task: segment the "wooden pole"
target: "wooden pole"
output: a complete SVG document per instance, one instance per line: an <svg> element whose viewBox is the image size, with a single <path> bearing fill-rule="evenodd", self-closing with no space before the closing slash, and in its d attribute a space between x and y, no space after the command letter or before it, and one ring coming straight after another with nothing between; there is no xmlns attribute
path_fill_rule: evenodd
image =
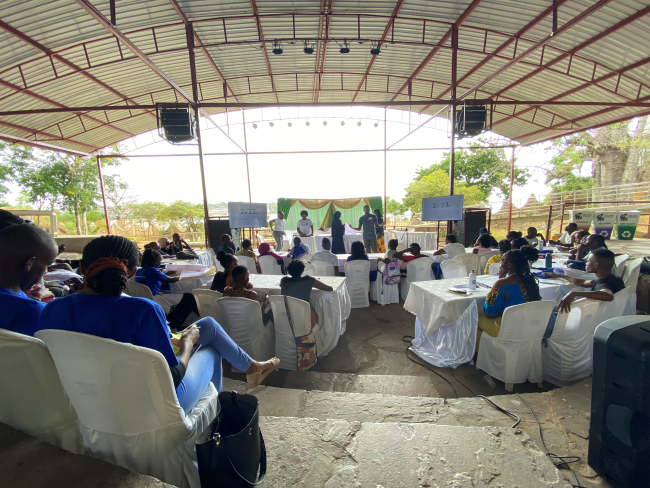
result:
<svg viewBox="0 0 650 488"><path fill-rule="evenodd" d="M383 209L384 225L386 224L387 218L387 150L387 109L385 106L384 111L384 191L383 198L384 196Z"/></svg>
<svg viewBox="0 0 650 488"><path fill-rule="evenodd" d="M105 218L107 229L107 234L111 235L110 225L110 221L107 206L105 193L105 189L103 177L99 155L96 158L98 168L100 185L101 189L103 204L105 214Z"/></svg>

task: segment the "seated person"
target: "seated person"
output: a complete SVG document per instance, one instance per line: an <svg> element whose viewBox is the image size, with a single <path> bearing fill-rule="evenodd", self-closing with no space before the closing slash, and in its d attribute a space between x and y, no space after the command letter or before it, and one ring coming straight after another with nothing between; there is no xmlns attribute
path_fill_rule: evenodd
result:
<svg viewBox="0 0 650 488"><path fill-rule="evenodd" d="M211 290L223 293L226 287L234 285L234 281L231 275L233 270L238 264L237 258L232 254L227 253L223 251L219 251L217 254L217 259L224 270L217 272L211 286ZM253 288L253 284L249 283L249 288Z"/></svg>
<svg viewBox="0 0 650 488"><path fill-rule="evenodd" d="M520 232L515 231L509 231L506 235L506 239L512 243L512 242L518 238L522 237Z"/></svg>
<svg viewBox="0 0 650 488"><path fill-rule="evenodd" d="M549 244L554 244L558 246L558 249L562 248L566 248L567 250L571 247L572 241L572 234L578 230L578 225L574 223L570 223L565 227L565 231L557 241L549 240Z"/></svg>
<svg viewBox="0 0 650 488"><path fill-rule="evenodd" d="M167 361L180 405L186 414L190 412L211 381L218 391L222 391L222 357L238 369L246 372L249 385L256 385L280 363L277 358L262 362L255 361L232 341L219 324L210 317L202 318L182 333L177 354L173 351L164 314L160 306L150 300L122 295L127 286L127 277L135 271L138 257L136 244L121 236L107 235L95 239L85 246L80 268L87 286L81 292L54 301L46 306L41 316L38 329L58 329L93 335L159 351ZM193 347L198 342L202 347L192 356Z"/></svg>
<svg viewBox="0 0 650 488"><path fill-rule="evenodd" d="M390 239L387 244L387 248L388 248L384 256L384 262L388 263L397 253L397 248L400 242L396 239Z"/></svg>
<svg viewBox="0 0 650 488"><path fill-rule="evenodd" d="M524 238L522 237L518 237L511 241L511 247L513 250L517 250L524 246L528 245L528 241Z"/></svg>
<svg viewBox="0 0 650 488"><path fill-rule="evenodd" d="M568 251L571 259L576 259L576 256L580 247L586 240L586 238L591 234L585 230L578 230L572 234L573 243L573 247Z"/></svg>
<svg viewBox="0 0 650 488"><path fill-rule="evenodd" d="M275 259L276 261L281 267L282 274L285 274L284 261L283 257L279 255L272 251L269 243L264 242L259 245L258 250L260 257L265 256L269 256Z"/></svg>
<svg viewBox="0 0 650 488"><path fill-rule="evenodd" d="M0 233L0 307L2 311L0 315L0 328L23 334L32 336L38 328L39 317L46 304L40 301L27 297L26 292L30 292L34 286L41 281L49 265L55 258L57 254L57 247L53 237L35 225L20 223L6 226Z"/></svg>
<svg viewBox="0 0 650 488"><path fill-rule="evenodd" d="M219 247L218 246L218 251L223 251L230 254L235 254L235 246L231 239L231 236L228 234L224 234L220 237L220 241L221 243Z"/></svg>
<svg viewBox="0 0 650 488"><path fill-rule="evenodd" d="M531 272L525 254L518 250L512 250L505 253L501 262L499 277L486 297L483 312L479 312L478 323L477 350L480 340L481 334L486 333L493 337L497 337L500 328L502 315L507 307L524 303L541 300L537 278Z"/></svg>
<svg viewBox="0 0 650 488"><path fill-rule="evenodd" d="M288 257L293 260L305 254L310 254L311 252L309 246L303 243L300 238L296 236L293 240L294 246L289 252Z"/></svg>
<svg viewBox="0 0 650 488"><path fill-rule="evenodd" d="M395 257L400 260L400 268L402 272L402 276L406 276L408 262L412 261L416 259L429 256L421 253L421 249L419 243L412 243L409 248L406 249L395 254L394 258Z"/></svg>
<svg viewBox="0 0 650 488"><path fill-rule="evenodd" d="M457 242L457 237L449 233L445 238L445 246L444 246L433 253L434 256L443 255L447 255L451 260L455 257L466 253L465 249L463 245Z"/></svg>
<svg viewBox="0 0 650 488"><path fill-rule="evenodd" d="M481 254L492 251L491 245L491 241L492 237L486 234L483 234L478 237L476 245L473 250L473 254Z"/></svg>
<svg viewBox="0 0 650 488"><path fill-rule="evenodd" d="M175 248L173 247L171 242L165 237L161 237L158 241L160 248L159 250L169 255L175 255Z"/></svg>
<svg viewBox="0 0 650 488"><path fill-rule="evenodd" d="M497 241L496 240L491 234L486 227L481 227L479 230L479 236L473 240L472 247L477 247L479 244L479 240L482 235L487 235L489 238L489 244L491 244L487 247L497 247L498 245Z"/></svg>
<svg viewBox="0 0 650 488"><path fill-rule="evenodd" d="M167 255L167 253L162 250L161 247L158 242L154 241L152 241L144 246L145 250L149 249L156 250L161 254L163 255Z"/></svg>
<svg viewBox="0 0 650 488"><path fill-rule="evenodd" d="M569 313L571 304L577 298L581 297L604 301L612 301L616 293L625 288L625 284L622 279L611 272L615 262L615 257L614 253L606 249L599 249L591 252L587 261L586 271L595 274L597 278L596 280L586 280L555 273L545 273L544 276L551 278L561 278L575 285L585 288L590 288L590 291L572 291L566 294L554 311L552 315L544 337L547 338L551 336L557 317L558 312Z"/></svg>
<svg viewBox="0 0 650 488"><path fill-rule="evenodd" d="M231 286L226 286L223 292L224 297L236 297L245 298L253 300L258 300L258 295L248 286L250 285L249 278L249 272L247 267L238 265L233 268L231 274L234 284Z"/></svg>
<svg viewBox="0 0 650 488"><path fill-rule="evenodd" d="M140 268L135 272L135 282L148 286L155 297L160 292L162 285L178 282L181 277L179 276L172 277L167 275L174 272L170 271L163 272L158 269L162 260L161 254L157 250L149 249L144 252ZM183 324L192 311L197 315L200 315L198 309L194 296L190 293L184 293L179 303L171 309L167 316L167 320L171 329L180 329Z"/></svg>
<svg viewBox="0 0 650 488"><path fill-rule="evenodd" d="M333 288L310 276L302 276L305 266L303 262L299 260L292 260L287 267L288 276L283 277L280 282L281 290L282 295L296 298L304 301L310 303L311 292L312 288L324 291L333 291ZM314 309L310 304L311 310L311 324L313 329L317 322L317 316ZM360 243L362 247L364 243Z"/></svg>
<svg viewBox="0 0 650 488"><path fill-rule="evenodd" d="M174 233L172 236L172 242L171 244L174 248L175 253L178 252L182 251L186 249L191 249L191 248L187 242L183 239L181 237L178 233Z"/></svg>
<svg viewBox="0 0 650 488"><path fill-rule="evenodd" d="M339 261L337 256L331 252L331 242L329 238L323 238L322 243L322 251L314 253L310 259L310 262L317 261L324 261L333 265L334 269L335 276L339 274Z"/></svg>
<svg viewBox="0 0 650 488"><path fill-rule="evenodd" d="M542 242L542 246L546 245L545 240L542 234L537 232L537 229L534 227L529 227L527 230L527 235L523 238L528 241L528 244L535 247L539 247L538 242L538 237Z"/></svg>
<svg viewBox="0 0 650 488"><path fill-rule="evenodd" d="M257 260L257 256L252 249L252 242L248 239L242 240L242 246L240 250L235 254L238 256L245 256L253 259L257 269L258 273L261 273L261 269Z"/></svg>
<svg viewBox="0 0 650 488"><path fill-rule="evenodd" d="M520 248L521 252L525 257L531 267L532 267L535 262L539 259L539 251L534 247L530 245L525 245Z"/></svg>
<svg viewBox="0 0 650 488"><path fill-rule="evenodd" d="M357 260L364 260L369 261L369 257L366 253L364 243L360 241L356 241L351 244L351 253L346 260L346 263ZM377 277L377 270L371 270L369 277L370 281L376 281Z"/></svg>
<svg viewBox="0 0 650 488"><path fill-rule="evenodd" d="M506 238L498 242L500 254L493 256L489 259L488 259L484 273L487 274L489 273L489 269L491 265L497 263L501 262L505 253L511 250L511 243Z"/></svg>
<svg viewBox="0 0 650 488"><path fill-rule="evenodd" d="M592 234L583 239L582 243L578 247L576 255L576 260L584 260L588 257L591 252L598 250L606 250L608 249L605 238L601 235L597 234Z"/></svg>

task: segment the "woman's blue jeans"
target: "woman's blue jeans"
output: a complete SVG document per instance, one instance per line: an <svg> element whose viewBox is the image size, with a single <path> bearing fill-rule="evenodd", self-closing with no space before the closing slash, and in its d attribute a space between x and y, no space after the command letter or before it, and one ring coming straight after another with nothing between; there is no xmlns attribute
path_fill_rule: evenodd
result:
<svg viewBox="0 0 650 488"><path fill-rule="evenodd" d="M252 361L251 357L236 344L213 318L205 317L195 323L200 329L200 337L198 341L202 346L190 359L185 375L176 390L178 399L181 406L186 414L193 408L204 393L209 383L213 383L218 392L222 392L222 357L238 369L244 371L248 369Z"/></svg>

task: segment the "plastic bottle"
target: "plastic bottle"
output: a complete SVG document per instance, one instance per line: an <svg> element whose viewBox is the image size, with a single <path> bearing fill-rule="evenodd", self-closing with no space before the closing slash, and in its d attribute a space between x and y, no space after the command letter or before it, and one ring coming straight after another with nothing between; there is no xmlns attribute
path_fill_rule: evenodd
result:
<svg viewBox="0 0 650 488"><path fill-rule="evenodd" d="M552 255L551 253L547 253L545 257L545 267L548 268L552 268L553 266L552 259Z"/></svg>
<svg viewBox="0 0 650 488"><path fill-rule="evenodd" d="M469 289L472 290L476 290L477 286L476 279L476 275L474 270L473 269L469 275Z"/></svg>

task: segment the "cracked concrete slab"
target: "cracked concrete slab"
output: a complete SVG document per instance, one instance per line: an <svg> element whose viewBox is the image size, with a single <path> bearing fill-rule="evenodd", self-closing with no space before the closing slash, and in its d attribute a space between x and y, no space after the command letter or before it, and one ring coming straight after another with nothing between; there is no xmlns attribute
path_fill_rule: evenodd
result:
<svg viewBox="0 0 650 488"><path fill-rule="evenodd" d="M279 418L266 417L261 420L261 428L265 436L269 469L264 484L268 487L323 487L330 488L392 487L419 487L486 488L490 487L569 488L556 468L525 434L497 427L481 428L468 428L423 424L349 422L344 420L327 420Z"/></svg>

